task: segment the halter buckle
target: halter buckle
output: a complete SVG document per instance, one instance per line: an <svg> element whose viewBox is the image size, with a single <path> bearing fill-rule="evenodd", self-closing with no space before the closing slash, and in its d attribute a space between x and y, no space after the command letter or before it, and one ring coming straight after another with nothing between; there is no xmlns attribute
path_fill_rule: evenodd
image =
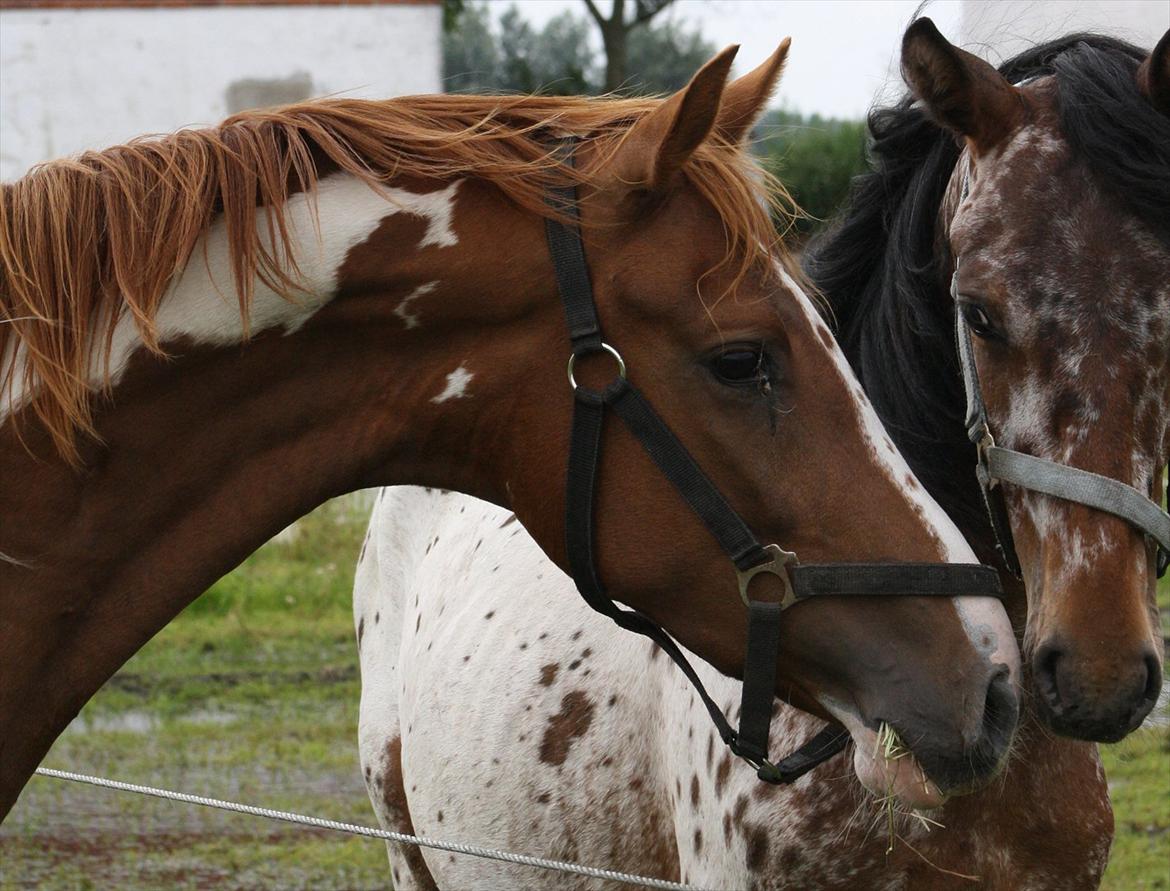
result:
<svg viewBox="0 0 1170 891"><path fill-rule="evenodd" d="M799 563L797 556L794 552L785 551L776 544L771 544L762 548L771 558L746 570L736 570L741 598L746 606L750 605L748 590L751 580L758 574L769 573L778 577L784 586L784 595L780 604L782 609L786 609L794 604L797 600L789 572L788 567Z"/></svg>
<svg viewBox="0 0 1170 891"><path fill-rule="evenodd" d="M981 437L976 444L980 459L984 460L987 449L996 447L996 443L988 425L984 423L982 429Z"/></svg>
<svg viewBox="0 0 1170 891"><path fill-rule="evenodd" d="M756 771L758 779L762 781L774 784L779 784L783 782L781 775L776 765L766 758L758 758L741 752L736 754Z"/></svg>
<svg viewBox="0 0 1170 891"><path fill-rule="evenodd" d="M600 350L594 349L587 352L593 352L604 351L611 355L617 364L618 375L622 380L626 379L626 366L622 357L616 349L607 343L603 342L600 345ZM569 358L567 366L567 376L572 389L575 390L579 387L574 376L575 362L578 357L578 353L572 353Z"/></svg>
<svg viewBox="0 0 1170 891"><path fill-rule="evenodd" d="M984 421L980 438L976 443L978 468L985 480L984 485L989 489L993 488L998 485L998 479L990 475L987 454L988 450L997 447L996 442L986 422Z"/></svg>

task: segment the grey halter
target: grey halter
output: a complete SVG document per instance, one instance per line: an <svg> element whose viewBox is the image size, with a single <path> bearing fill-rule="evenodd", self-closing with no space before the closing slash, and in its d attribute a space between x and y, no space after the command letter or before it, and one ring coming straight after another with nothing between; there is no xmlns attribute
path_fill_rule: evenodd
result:
<svg viewBox="0 0 1170 891"><path fill-rule="evenodd" d="M1008 483L1037 492L1087 506L1121 518L1146 535L1157 545L1156 570L1159 579L1170 569L1170 516L1142 492L1115 479L998 446L992 435L974 356L971 332L959 306L957 258L950 288L955 315L956 335L967 404L965 423L970 441L976 446L978 458L976 472L999 551L1008 570L1018 578L1021 573L1001 484ZM959 204L966 199L970 191L970 166L964 166ZM1170 471L1167 467L1167 498L1170 502ZM1013 84L1019 88L1037 77Z"/></svg>
<svg viewBox="0 0 1170 891"><path fill-rule="evenodd" d="M1037 492L1088 506L1124 519L1158 545L1157 574L1160 579L1170 566L1170 516L1139 490L1115 479L998 446L993 438L985 405L982 397L970 330L958 305L958 274L956 269L951 285L951 296L955 303L956 333L967 402L966 427L970 441L976 445L978 454L977 475L999 549L1009 570L1019 577L1020 570L1000 482L1009 483ZM1170 475L1168 471L1167 495L1170 499Z"/></svg>

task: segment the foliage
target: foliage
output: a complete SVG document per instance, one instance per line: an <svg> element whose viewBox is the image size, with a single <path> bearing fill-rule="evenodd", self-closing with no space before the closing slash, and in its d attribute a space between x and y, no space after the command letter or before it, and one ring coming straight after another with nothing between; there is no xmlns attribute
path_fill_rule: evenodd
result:
<svg viewBox="0 0 1170 891"><path fill-rule="evenodd" d="M697 31L690 30L676 20L668 19L659 24L651 23L630 31L628 46L629 55L626 92L641 93L669 93L682 88L699 68L715 54L716 48Z"/></svg>
<svg viewBox="0 0 1170 891"><path fill-rule="evenodd" d="M444 85L449 92L538 92L553 95L596 94L603 90L605 63L592 38L592 26L587 17L565 10L538 30L523 18L514 4L493 20L493 8L487 3L462 3L455 25L443 37ZM630 31L628 49L630 61L627 92L667 92L680 88L715 51L699 34L676 21L667 20L660 23L647 23Z"/></svg>
<svg viewBox="0 0 1170 891"><path fill-rule="evenodd" d="M445 89L450 92L489 92L499 81L500 53L496 38L491 28L490 12L486 4L463 6L456 25L444 31L442 39L443 63L443 78Z"/></svg>
<svg viewBox="0 0 1170 891"><path fill-rule="evenodd" d="M866 170L866 133L864 121L825 119L818 115L804 116L790 111L774 110L766 113L755 133L757 151L762 154L765 166L783 183L807 216L798 223L798 230L805 233L813 231L833 216L847 197L852 179Z"/></svg>
<svg viewBox="0 0 1170 891"><path fill-rule="evenodd" d="M464 10L464 0L442 0L443 32L448 33L458 27L460 17Z"/></svg>
<svg viewBox="0 0 1170 891"><path fill-rule="evenodd" d="M499 19L499 34L500 66L497 73L502 90L528 93L541 92L553 95L577 95L590 91L593 77L593 54L588 44L589 27L587 22L567 11L553 18L537 33L513 5Z"/></svg>

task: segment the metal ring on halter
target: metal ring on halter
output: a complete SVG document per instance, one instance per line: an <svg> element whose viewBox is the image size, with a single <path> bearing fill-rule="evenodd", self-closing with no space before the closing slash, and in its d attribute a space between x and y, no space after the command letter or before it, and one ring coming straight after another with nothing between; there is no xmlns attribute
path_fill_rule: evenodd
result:
<svg viewBox="0 0 1170 891"><path fill-rule="evenodd" d="M736 754L756 770L758 774L765 771L769 774L774 776L779 773L776 765L766 758L761 758L741 752Z"/></svg>
<svg viewBox="0 0 1170 891"><path fill-rule="evenodd" d="M786 609L795 603L797 599L787 566L798 564L797 554L785 551L776 544L769 544L762 549L770 555L771 559L746 570L737 570L737 575L741 597L746 607L750 605L748 587L752 579L757 575L765 572L777 576L783 584L785 593L780 603L782 609Z"/></svg>
<svg viewBox="0 0 1170 891"><path fill-rule="evenodd" d="M622 357L618 351L609 344L602 342L600 345L600 349L608 353L616 360L618 367L618 376L622 379L626 379L626 366ZM569 382L573 390L577 389L578 385L574 377L574 372L575 362L578 357L576 353L570 355L567 366L567 374Z"/></svg>

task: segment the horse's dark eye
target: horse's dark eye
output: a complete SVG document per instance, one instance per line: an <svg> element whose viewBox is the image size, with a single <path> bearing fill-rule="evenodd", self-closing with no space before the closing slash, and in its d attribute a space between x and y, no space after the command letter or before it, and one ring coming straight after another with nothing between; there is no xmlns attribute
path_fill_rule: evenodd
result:
<svg viewBox="0 0 1170 891"><path fill-rule="evenodd" d="M981 338L994 337L997 332L986 310L978 304L965 302L960 305L960 311L972 333Z"/></svg>
<svg viewBox="0 0 1170 891"><path fill-rule="evenodd" d="M764 356L762 349L737 346L728 349L711 360L711 367L714 374L721 382L734 385L767 381Z"/></svg>

